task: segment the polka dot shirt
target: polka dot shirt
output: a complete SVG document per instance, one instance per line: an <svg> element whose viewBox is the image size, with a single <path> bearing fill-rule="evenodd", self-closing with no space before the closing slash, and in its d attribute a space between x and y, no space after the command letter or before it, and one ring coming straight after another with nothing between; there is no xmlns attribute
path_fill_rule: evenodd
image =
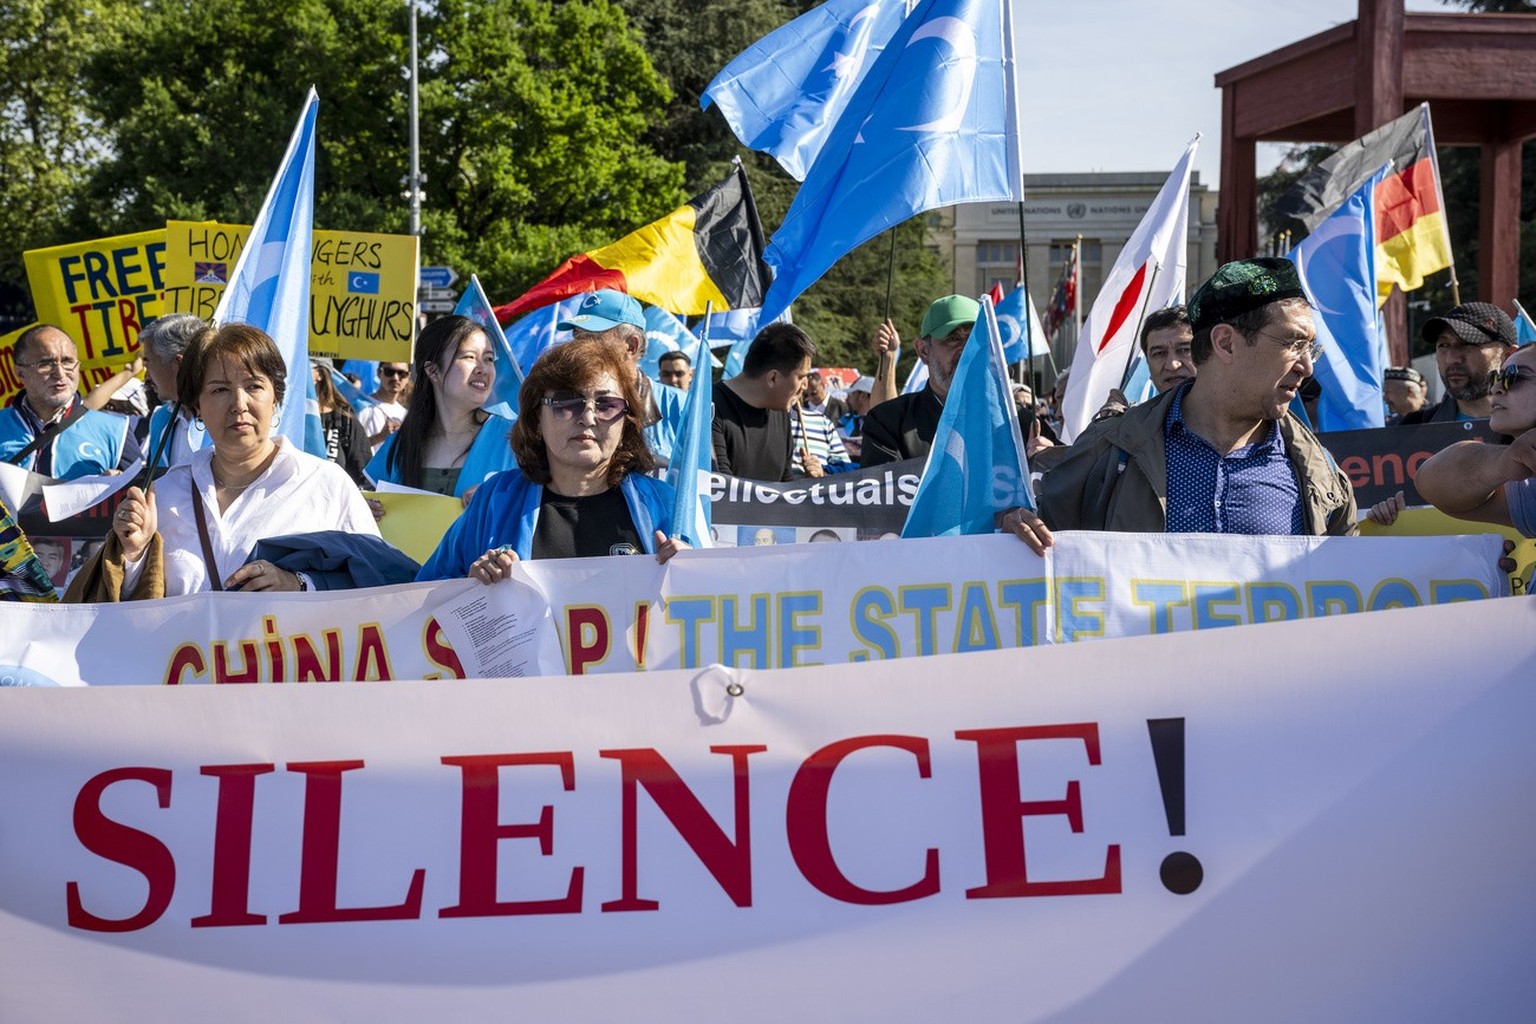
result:
<svg viewBox="0 0 1536 1024"><path fill-rule="evenodd" d="M1224 455L1187 427L1182 418L1182 402L1190 385L1185 383L1174 398L1164 422L1167 475L1167 532L1197 532L1256 535L1267 534L1302 534L1304 526L1301 491L1277 422L1272 422L1263 438Z"/></svg>

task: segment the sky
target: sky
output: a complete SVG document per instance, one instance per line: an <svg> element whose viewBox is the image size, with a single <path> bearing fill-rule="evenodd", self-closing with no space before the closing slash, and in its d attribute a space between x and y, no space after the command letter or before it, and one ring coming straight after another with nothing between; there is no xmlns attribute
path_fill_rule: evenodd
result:
<svg viewBox="0 0 1536 1024"><path fill-rule="evenodd" d="M1019 0L1026 173L1170 170L1196 132L1203 134L1195 165L1203 184L1219 187L1221 92L1213 85L1216 73L1356 18L1357 0L1287 0L1284 4L1238 0ZM1284 145L1260 143L1257 155L1259 174L1268 173L1282 157ZM1457 11L1461 9L1433 0L1408 0L1408 11Z"/></svg>

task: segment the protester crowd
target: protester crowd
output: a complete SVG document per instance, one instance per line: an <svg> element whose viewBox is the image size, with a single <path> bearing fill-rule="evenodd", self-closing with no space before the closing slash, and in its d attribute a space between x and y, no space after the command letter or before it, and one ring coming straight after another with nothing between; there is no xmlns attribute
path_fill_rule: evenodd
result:
<svg viewBox="0 0 1536 1024"><path fill-rule="evenodd" d="M225 589L294 591L468 576L494 583L519 559L645 554L664 562L688 546L673 519L674 490L661 478L682 432L686 394L698 369L685 351L665 354L652 381L641 369L648 338L640 303L621 292L599 289L561 327L573 340L547 349L528 370L517 398L521 416L490 402L500 368L487 329L465 316L441 316L420 330L412 363L378 363L376 389L366 396L326 358L309 363L327 458L300 451L272 430L281 406L304 398L272 340L256 328L172 314L148 324L141 335L142 359L84 398L76 343L58 327L41 324L19 335L12 355L23 389L0 415L0 459L60 481L133 470L103 543L73 558L51 538L35 538L36 564L24 571L7 563L8 594L42 593L69 579L67 601L116 601ZM1355 534L1358 516L1351 482L1314 433L1303 407L1320 355L1313 309L1289 260L1257 258L1227 264L1193 291L1188 303L1144 316L1139 336L1152 396L1134 405L1116 388L1085 430L1066 445L1061 419L1067 372L1040 401L1026 382L1012 386L1020 435L1037 482L1035 505L995 509L996 526L1043 555L1059 530L1320 535ZM927 381L904 394L895 387L895 363L904 346L896 323L884 322L869 343L878 369L847 384L817 369L817 343L796 324L771 323L756 333L739 374L713 383L713 468L759 482L814 478L928 456L982 308L974 299L951 294L932 300L911 345ZM1428 320L1422 337L1434 350L1445 398L1430 405L1425 376L1413 367L1389 367L1381 384L1391 424L1484 420L1510 444L1454 444L1423 464L1416 481L1424 497L1453 516L1536 531L1536 354L1516 346L1513 321L1494 305L1467 302ZM379 538L384 506L361 495L381 484L457 497L465 508L422 567ZM138 417L97 411L143 372L147 394ZM1370 509L1372 519L1389 524L1405 505L1401 494Z"/></svg>

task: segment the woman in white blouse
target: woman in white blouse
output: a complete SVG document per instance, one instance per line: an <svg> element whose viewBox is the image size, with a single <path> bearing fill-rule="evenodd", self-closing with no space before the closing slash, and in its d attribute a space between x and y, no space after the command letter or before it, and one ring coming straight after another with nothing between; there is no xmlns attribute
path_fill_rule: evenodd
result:
<svg viewBox="0 0 1536 1024"><path fill-rule="evenodd" d="M203 422L212 445L165 474L148 493L131 487L115 515L113 529L124 561L120 596L160 596L140 589L143 576L162 572L165 597L208 590L289 591L308 589L307 579L265 561L246 562L258 541L269 537L332 530L379 536L376 523L357 487L340 467L293 448L284 438L271 436L274 418L286 395L286 369L280 351L263 331L245 324L227 324L204 332L189 345L178 376L178 400Z"/></svg>

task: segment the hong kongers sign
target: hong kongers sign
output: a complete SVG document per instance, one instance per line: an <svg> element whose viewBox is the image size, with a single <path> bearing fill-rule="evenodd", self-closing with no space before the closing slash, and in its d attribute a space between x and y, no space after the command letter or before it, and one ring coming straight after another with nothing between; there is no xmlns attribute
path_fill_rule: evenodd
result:
<svg viewBox="0 0 1536 1024"><path fill-rule="evenodd" d="M137 356L140 328L165 310L166 231L156 230L25 252L23 257L39 322L56 325L76 341L82 363L81 386L86 389L105 380ZM8 394L16 389L9 377L4 382Z"/></svg>
<svg viewBox="0 0 1536 1024"><path fill-rule="evenodd" d="M309 348L314 354L373 360L409 361L414 330L418 240L412 236L315 230L312 257ZM250 226L203 222L169 221L166 229L165 310L211 317L247 239Z"/></svg>

